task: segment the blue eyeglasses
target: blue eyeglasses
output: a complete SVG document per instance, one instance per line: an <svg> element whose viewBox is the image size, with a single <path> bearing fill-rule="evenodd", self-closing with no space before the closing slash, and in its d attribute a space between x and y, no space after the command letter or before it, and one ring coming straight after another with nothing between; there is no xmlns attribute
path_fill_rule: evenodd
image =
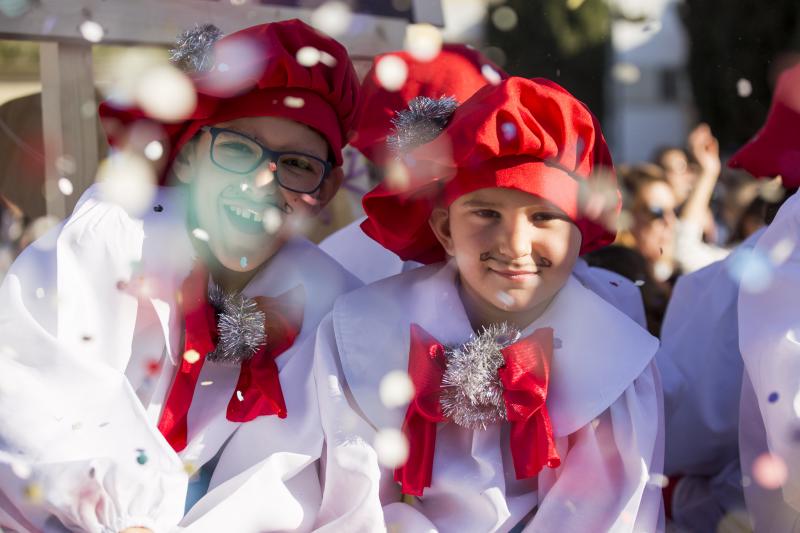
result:
<svg viewBox="0 0 800 533"><path fill-rule="evenodd" d="M250 174L266 161L270 162L268 168L273 174L279 185L290 191L309 194L317 191L332 168L331 163L309 154L298 152L281 152L271 150L254 139L234 130L207 126L201 129L211 134L210 155L212 162L218 167L234 174Z"/></svg>

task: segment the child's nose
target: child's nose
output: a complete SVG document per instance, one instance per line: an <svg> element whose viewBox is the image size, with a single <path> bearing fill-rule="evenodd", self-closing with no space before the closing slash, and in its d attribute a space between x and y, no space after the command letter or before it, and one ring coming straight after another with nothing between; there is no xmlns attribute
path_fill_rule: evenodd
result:
<svg viewBox="0 0 800 533"><path fill-rule="evenodd" d="M504 235L501 241L500 253L511 259L515 259L531 255L533 237L531 228L527 218L513 219L507 223L503 231Z"/></svg>

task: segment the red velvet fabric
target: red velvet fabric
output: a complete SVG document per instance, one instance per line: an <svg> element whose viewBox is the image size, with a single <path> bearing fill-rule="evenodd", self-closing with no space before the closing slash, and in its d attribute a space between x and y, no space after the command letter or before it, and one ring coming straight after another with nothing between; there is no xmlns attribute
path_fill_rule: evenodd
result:
<svg viewBox="0 0 800 533"><path fill-rule="evenodd" d="M294 120L315 129L328 141L336 165L342 165L341 150L352 135L358 119L359 82L346 50L341 44L297 19L252 26L222 38L216 46L236 41L245 43L250 49L257 50L258 54L241 54L241 64L225 65L228 71L254 72L253 76L245 77L239 91L234 94L223 93L212 81L223 76L214 70L192 76L198 100L195 110L187 119L171 124L159 122L147 117L140 108L118 108L110 101L100 104L100 114L111 145L118 146L125 143L130 126L145 121L151 122L162 128L167 140L167 164L161 177L162 185L169 166L184 144L194 136L201 127L245 117L274 116ZM335 62L329 60L307 67L296 62L297 51L307 45L331 56ZM303 99L302 108L283 104L286 96Z"/></svg>
<svg viewBox="0 0 800 533"><path fill-rule="evenodd" d="M552 356L553 332L552 328L543 328L501 350L506 364L497 371L504 388L503 397L511 430L510 443L517 480L536 476L544 466L555 468L561 464L557 453L550 420L545 404L549 379L549 363ZM447 365L443 345L415 323L411 325L408 373L415 388L415 394L407 410L402 430L409 441L409 456L405 464L395 470L394 479L401 484L403 494L421 497L425 488L431 486L437 424L447 421L440 404L441 382Z"/></svg>
<svg viewBox="0 0 800 533"><path fill-rule="evenodd" d="M483 68L494 70L501 78L509 77L504 71L476 50L461 44L445 44L438 55L430 61L421 61L405 51L376 55L370 70L362 81L361 104L363 110L356 134L350 143L375 164L382 165L392 155L387 148L386 140L393 130L392 120L396 112L406 108L409 101L418 96L434 98L452 96L461 104L490 81L483 74ZM378 79L376 67L387 56L399 57L408 66L408 76L402 87L395 91L386 90Z"/></svg>
<svg viewBox="0 0 800 533"><path fill-rule="evenodd" d="M408 186L400 188L389 182L382 183L363 198L363 205L368 218L362 224L362 230L402 259L429 263L444 260L445 254L428 225L429 214L435 205L449 206L458 197L481 188L508 187L542 197L554 203L572 218L582 234L582 254L612 243L615 237L614 223L621 206L621 197L617 189L611 156L597 120L587 108L564 89L549 80L512 77L495 86L486 86L459 107L449 125L437 139L414 150L404 158L409 174ZM584 210L585 193L602 178L613 196L602 220L589 217Z"/></svg>
<svg viewBox="0 0 800 533"><path fill-rule="evenodd" d="M742 168L757 178L781 176L784 188L795 188L800 187L800 116L800 63L784 72L780 76L774 93L772 103L765 123L756 135L733 155L727 164L732 168Z"/></svg>
<svg viewBox="0 0 800 533"><path fill-rule="evenodd" d="M275 298L259 297L255 299L260 310L265 313L265 328L267 332L267 343L250 359L242 363L238 381L227 409L226 418L234 422L247 422L259 416L276 415L283 419L287 416L287 412L275 359L292 345L298 334L302 323L302 311L297 309L298 293L303 288L297 288ZM207 300L208 272L202 264L198 263L181 286L180 300L185 324L184 353L194 349L200 358L193 362L182 359L167 398L158 427L172 447L179 452L186 448L188 431L188 415L195 389L207 354L214 350L218 340L216 335L217 327L215 310Z"/></svg>

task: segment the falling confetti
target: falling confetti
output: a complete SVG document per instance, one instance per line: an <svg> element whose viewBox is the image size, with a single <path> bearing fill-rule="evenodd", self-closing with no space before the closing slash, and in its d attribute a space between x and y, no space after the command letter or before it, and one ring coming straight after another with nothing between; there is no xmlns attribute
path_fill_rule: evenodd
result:
<svg viewBox="0 0 800 533"><path fill-rule="evenodd" d="M498 71L488 64L484 64L481 68L481 73L488 82L493 85L498 85L502 81L502 77Z"/></svg>
<svg viewBox="0 0 800 533"><path fill-rule="evenodd" d="M15 476L21 479L26 480L30 478L32 471L30 464L19 460L15 460L11 462L11 469Z"/></svg>
<svg viewBox="0 0 800 533"><path fill-rule="evenodd" d="M401 407L407 405L413 397L414 393L414 386L407 372L396 370L390 372L383 377L379 386L379 394L382 402L386 407L391 408Z"/></svg>
<svg viewBox="0 0 800 533"><path fill-rule="evenodd" d="M401 431L393 428L386 428L378 431L374 441L374 447L380 463L387 468L396 468L403 465L406 461L408 457L409 449L408 441Z"/></svg>
<svg viewBox="0 0 800 533"><path fill-rule="evenodd" d="M661 488L665 488L669 485L669 481L668 477L662 474L658 473L652 473L649 478L648 482L652 485L657 486Z"/></svg>
<svg viewBox="0 0 800 533"><path fill-rule="evenodd" d="M638 287L641 287L645 285L645 281L640 279L634 281L634 285Z"/></svg>
<svg viewBox="0 0 800 533"><path fill-rule="evenodd" d="M40 287L35 290L35 294L38 299L40 299L44 298L45 294L44 288Z"/></svg>
<svg viewBox="0 0 800 533"><path fill-rule="evenodd" d="M771 392L768 397L768 401L771 403L775 403L777 402L779 398L779 394L776 392Z"/></svg>
<svg viewBox="0 0 800 533"><path fill-rule="evenodd" d="M386 55L379 60L375 68L375 74L381 86L387 91L394 92L402 88L406 81L408 74L408 67L403 59L395 55Z"/></svg>
<svg viewBox="0 0 800 533"><path fill-rule="evenodd" d="M237 400L241 402L245 399L241 390L237 390L236 393Z"/></svg>
<svg viewBox="0 0 800 533"><path fill-rule="evenodd" d="M299 97L288 96L284 98L283 102L286 107L297 109L302 108L305 104L304 99Z"/></svg>
<svg viewBox="0 0 800 533"><path fill-rule="evenodd" d="M246 268L248 265L248 261L247 257L243 256L240 260L240 267L242 268Z"/></svg>
<svg viewBox="0 0 800 533"><path fill-rule="evenodd" d="M641 72L638 66L633 63L621 62L614 65L612 72L614 79L623 84L628 85L632 85L638 83L641 78Z"/></svg>
<svg viewBox="0 0 800 533"><path fill-rule="evenodd" d="M193 349L189 349L183 354L183 358L187 363L192 364L196 363L200 358L200 353Z"/></svg>
<svg viewBox="0 0 800 533"><path fill-rule="evenodd" d="M789 238L785 238L777 243L769 252L769 257L774 266L780 266L788 260L795 248L795 244L793 240Z"/></svg>
<svg viewBox="0 0 800 533"><path fill-rule="evenodd" d="M65 177L58 178L58 187L60 192L66 196L72 195L74 189L72 183L69 179Z"/></svg>
<svg viewBox="0 0 800 533"><path fill-rule="evenodd" d="M37 504L41 503L43 496L43 489L39 484L35 483L31 483L26 486L24 496L30 503Z"/></svg>
<svg viewBox="0 0 800 533"><path fill-rule="evenodd" d="M275 234L280 228L283 221L283 217L279 209L270 206L263 214L263 218L262 223L265 230L268 234Z"/></svg>
<svg viewBox="0 0 800 533"><path fill-rule="evenodd" d="M517 134L517 127L512 123L508 122L501 125L501 132L503 137L505 141L509 142L516 138Z"/></svg>
<svg viewBox="0 0 800 533"><path fill-rule="evenodd" d="M504 291L500 291L496 295L498 299L503 306L508 307L513 306L514 300L509 294Z"/></svg>
<svg viewBox="0 0 800 533"><path fill-rule="evenodd" d="M147 376L152 378L156 376L160 373L161 367L161 362L157 359L151 358L147 360L145 368Z"/></svg>
<svg viewBox="0 0 800 533"><path fill-rule="evenodd" d="M439 29L430 24L411 24L406 27L405 43L404 48L410 55L419 61L426 62L433 60L438 56L441 50L443 38Z"/></svg>
<svg viewBox="0 0 800 533"><path fill-rule="evenodd" d="M778 489L783 485L787 478L788 473L786 464L781 457L769 453L765 453L756 458L753 464L752 471L752 478L762 487L769 490Z"/></svg>
<svg viewBox="0 0 800 533"><path fill-rule="evenodd" d="M205 380L200 383L201 386L209 386L213 384L213 381L211 380Z"/></svg>
<svg viewBox="0 0 800 533"><path fill-rule="evenodd" d="M327 34L335 38L346 32L350 25L352 18L352 14L348 5L340 1L327 1L315 10L311 15L311 24L318 29Z"/></svg>
<svg viewBox="0 0 800 533"><path fill-rule="evenodd" d="M734 252L727 264L729 273L733 279L739 282L741 290L751 293L758 293L763 291L769 287L773 278L773 267L768 258L764 253L757 249L741 249Z"/></svg>
<svg viewBox="0 0 800 533"><path fill-rule="evenodd" d="M299 49L296 54L296 59L299 64L306 67L312 67L318 64L321 59L321 53L317 48L310 46L304 46Z"/></svg>
<svg viewBox="0 0 800 533"><path fill-rule="evenodd" d="M146 158L152 161L156 161L160 159L164 153L164 149L162 143L156 140L153 140L146 145L144 149L144 154Z"/></svg>
<svg viewBox="0 0 800 533"><path fill-rule="evenodd" d="M136 459L137 463L141 465L145 465L148 461L148 457L144 449L137 449L138 454L137 455Z"/></svg>
<svg viewBox="0 0 800 533"><path fill-rule="evenodd" d="M201 241L208 242L209 238L209 234L204 230L200 228L196 228L192 230L192 235L197 239Z"/></svg>
<svg viewBox="0 0 800 533"><path fill-rule="evenodd" d="M738 96L742 98L746 98L752 95L752 85L750 81L744 78L742 78L737 81L736 87Z"/></svg>
<svg viewBox="0 0 800 533"><path fill-rule="evenodd" d="M163 122L174 123L185 119L194 112L197 102L197 97L192 83L188 76L177 68L168 64L161 64L151 68L144 72L135 92L135 98L140 107L149 116Z"/></svg>
<svg viewBox="0 0 800 533"><path fill-rule="evenodd" d="M77 169L77 166L74 158L68 155L62 155L57 158L55 162L56 169L63 175L70 175L75 173Z"/></svg>
<svg viewBox="0 0 800 533"><path fill-rule="evenodd" d="M116 203L121 206L130 214L139 215L150 206L155 192L155 173L149 162L145 159L131 152L123 151L114 154L100 163L97 175L100 193L104 200Z"/></svg>
<svg viewBox="0 0 800 533"><path fill-rule="evenodd" d="M153 211L157 213L159 213L163 212L164 207L160 204L158 204L153 207Z"/></svg>
<svg viewBox="0 0 800 533"><path fill-rule="evenodd" d="M90 20L86 20L80 24L79 31L84 39L92 43L99 43L103 38L105 34L104 28L97 22Z"/></svg>
<svg viewBox="0 0 800 533"><path fill-rule="evenodd" d="M510 6L501 6L493 12L491 18L493 23L496 28L502 31L509 31L514 29L518 23L518 17L515 11Z"/></svg>

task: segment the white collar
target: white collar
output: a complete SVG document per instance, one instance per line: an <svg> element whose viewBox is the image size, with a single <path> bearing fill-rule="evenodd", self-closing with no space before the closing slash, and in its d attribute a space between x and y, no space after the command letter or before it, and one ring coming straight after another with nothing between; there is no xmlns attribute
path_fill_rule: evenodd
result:
<svg viewBox="0 0 800 533"><path fill-rule="evenodd" d="M443 344L460 344L473 333L459 297L453 267L439 264L425 267L387 279L348 294L338 300L333 311L334 329L345 378L354 398L371 423L378 427L401 426L405 409L387 409L380 403L379 382L390 370L407 370L410 323L417 323ZM656 352L658 341L625 315L571 277L543 314L526 329L525 334L542 327L552 327L558 340L553 359L547 404L556 436L571 434L606 410L645 368Z"/></svg>

